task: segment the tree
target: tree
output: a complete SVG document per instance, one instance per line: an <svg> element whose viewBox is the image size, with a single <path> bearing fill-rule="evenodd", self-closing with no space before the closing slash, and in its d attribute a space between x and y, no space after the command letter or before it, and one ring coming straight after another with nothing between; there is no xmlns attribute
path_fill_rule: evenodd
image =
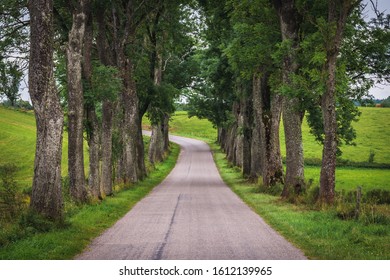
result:
<svg viewBox="0 0 390 280"><path fill-rule="evenodd" d="M88 94L92 92L92 79L93 71L92 58L93 38L94 40L93 31L93 21L92 4L90 0L85 5L85 14L86 18L85 23L84 46L83 53L83 65L82 63L84 86L84 103L86 119L86 129L89 152L89 170L88 185L92 198L97 199L102 199L102 191L100 183L101 180L100 175L100 129L98 117L96 111L96 104L98 104L97 100Z"/></svg>
<svg viewBox="0 0 390 280"><path fill-rule="evenodd" d="M33 0L29 2L30 22L30 50L29 73L29 89L32 102L34 107L37 129L37 135L32 192L30 205L31 209L53 220L61 220L62 216L63 202L61 188L61 159L62 147L63 115L56 90L53 73L53 2L45 0Z"/></svg>
<svg viewBox="0 0 390 280"><path fill-rule="evenodd" d="M69 33L69 40L66 47L67 69L68 106L68 168L70 189L70 193L73 199L78 202L86 202L88 198L88 194L85 183L84 164L83 136L84 126L84 102L83 98L82 69L83 48L86 20L85 8L89 0L82 0L76 3L72 15L72 27Z"/></svg>
<svg viewBox="0 0 390 280"><path fill-rule="evenodd" d="M20 83L22 76L22 72L19 68L17 64L9 62L5 62L1 61L0 64L0 96L5 96L10 102L10 106L14 107L18 98L20 97L19 88Z"/></svg>
<svg viewBox="0 0 390 280"><path fill-rule="evenodd" d="M278 13L280 24L282 39L281 47L286 49L282 59L282 87L284 88L283 105L283 120L285 136L286 152L286 177L282 196L287 197L292 187L295 193L299 194L302 190L304 183L304 163L302 137L302 131L301 129L304 112L302 109L300 96L297 96L292 80L292 76L298 72L299 64L297 57L299 45L299 31L302 18L299 14L294 1L286 1L274 0L273 3Z"/></svg>
<svg viewBox="0 0 390 280"><path fill-rule="evenodd" d="M248 79L252 77L253 128L252 133L252 155L251 177L262 176L264 186L268 187L284 181L279 139L279 127L282 108L282 97L279 91L272 86L272 81L277 80L279 75L278 71L274 68L271 54L275 48L276 43L280 42L280 33L277 29L277 19L275 10L270 6L269 2L260 0L256 2L248 1L231 1L231 11L234 35L228 47L225 51L230 59L230 63L235 70L244 78Z"/></svg>
<svg viewBox="0 0 390 280"><path fill-rule="evenodd" d="M338 2L334 0L330 0L328 4L328 11L327 28L324 39L324 46L326 53L326 61L324 67L324 73L326 73L325 90L321 98L321 105L323 118L324 134L325 134L320 179L320 199L327 203L333 203L335 192L335 174L336 166L337 144L337 129L336 106L336 81L337 59L340 50L345 28L348 18L352 11L360 1L352 0L345 0Z"/></svg>

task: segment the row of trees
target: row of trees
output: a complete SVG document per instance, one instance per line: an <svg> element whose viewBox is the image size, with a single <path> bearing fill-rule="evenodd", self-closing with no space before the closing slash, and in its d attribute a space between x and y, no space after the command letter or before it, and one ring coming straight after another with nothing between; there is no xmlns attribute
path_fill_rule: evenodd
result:
<svg viewBox="0 0 390 280"><path fill-rule="evenodd" d="M28 51L28 56L20 60L28 65L29 90L36 118L37 138L31 201L31 209L53 220L61 220L63 213L63 208L61 168L63 128L68 130L68 168L70 195L77 204L99 199L112 194L113 180L129 184L143 179L146 175L144 148L141 119L147 113L152 123L152 133L148 158L153 163L162 160L168 149L168 117L174 111L173 102L181 88L188 87L195 68L189 58L197 37L191 35L191 1L138 0L132 1L119 0L109 1L82 0L78 1L48 0L7 0L1 6L2 25L8 33L3 36L10 39L1 46L1 54L5 61L13 61L12 55L23 53L15 49L15 42L25 39L24 45ZM84 165L84 134L88 142L89 164L88 169ZM90 177L84 176L86 168ZM7 53L6 49L14 50Z"/></svg>
<svg viewBox="0 0 390 280"><path fill-rule="evenodd" d="M253 0L192 1L164 0L117 0L109 1L87 0L73 1L52 0L4 0L0 7L2 41L0 47L2 65L16 65L19 72L29 65L29 90L36 117L37 129L37 140L31 208L51 219L61 219L63 210L61 183L61 159L63 126L68 130L68 168L71 198L81 204L91 199L100 199L112 193L113 179L129 184L146 177L144 147L141 128L141 118L147 113L152 123L152 135L148 157L152 163L161 160L168 147L167 137L169 116L173 111L173 101L182 89L187 89L193 114L208 118L218 129L218 139L232 162L242 168L244 175L254 180L261 177L265 187L281 183L285 186L283 196L301 192L304 187L304 163L301 126L305 112L313 133L324 145L320 184L321 201L332 203L334 196L336 157L342 143L352 143L355 135L350 123L360 115L352 102L367 96L367 91L375 82L389 81L389 18L378 12L376 21L366 22L363 18L364 5L358 0L329 1ZM279 125L283 118L286 138L286 173L283 168L279 144ZM84 171L84 134L87 138L89 158L88 179Z"/></svg>
<svg viewBox="0 0 390 280"><path fill-rule="evenodd" d="M200 1L208 27L205 33L209 46L202 52L204 63L201 82L197 91L193 91L189 97L193 115L208 118L218 129L218 140L226 152L229 160L242 168L244 175L252 179L262 178L262 183L266 188L278 184L284 184L282 196L301 193L305 187L304 172L304 160L301 128L305 113L312 132L323 145L323 150L320 180L320 200L325 203L332 203L335 195L335 178L336 160L342 144L353 144L355 133L350 122L357 120L359 113L353 102L367 97L369 88L377 82L389 82L390 35L389 28L389 17L378 11L374 2L369 3L370 7L358 0L295 1L291 0L226 0L222 1ZM279 141L279 125L282 118L284 126L286 151L285 172L283 167ZM364 11L371 7L377 14L376 20L368 21L364 20Z"/></svg>

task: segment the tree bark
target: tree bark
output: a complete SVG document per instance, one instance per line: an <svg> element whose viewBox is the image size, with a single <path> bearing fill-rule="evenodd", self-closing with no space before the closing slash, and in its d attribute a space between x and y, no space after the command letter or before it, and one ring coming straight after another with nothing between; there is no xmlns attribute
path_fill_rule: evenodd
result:
<svg viewBox="0 0 390 280"><path fill-rule="evenodd" d="M123 62L119 63L122 75L124 76L124 89L121 97L123 113L122 131L123 157L123 180L125 183L134 182L143 179L146 174L144 162L144 147L142 137L142 130L139 109L139 102L136 90L136 85L134 79L134 70L130 58L125 58L122 55Z"/></svg>
<svg viewBox="0 0 390 280"><path fill-rule="evenodd" d="M254 119L255 128L254 136L258 137L253 144L258 143L260 147L259 154L260 158L256 158L253 160L261 160L261 165L262 169L261 174L263 178L263 185L267 187L284 182L283 173L283 169L280 150L279 133L279 129L282 105L282 97L278 94L272 94L268 83L269 77L269 73L263 72L260 77L254 79L255 84L254 87L253 107L255 120Z"/></svg>
<svg viewBox="0 0 390 280"><path fill-rule="evenodd" d="M153 164L157 162L161 162L164 158L164 155L166 151L165 148L166 148L164 130L163 124L165 117L165 113L162 119L158 120L158 122L152 125L152 132L148 155L149 161ZM156 55L151 55L157 60L151 64L155 65L153 71L154 86L158 87L161 85L162 79L162 65L163 61L162 56L157 49L157 45L155 45L156 51L155 50Z"/></svg>
<svg viewBox="0 0 390 280"><path fill-rule="evenodd" d="M63 115L59 101L59 97L56 92L53 71L53 2L45 0L31 0L28 5L30 16L30 51L29 74L29 91L34 108L37 130L37 136L34 166L34 174L31 199L30 204L31 209L53 220L61 220L63 212L63 202L61 188L61 161L62 147Z"/></svg>
<svg viewBox="0 0 390 280"><path fill-rule="evenodd" d="M250 180L257 180L258 177L262 175L263 166L262 151L264 147L262 146L260 126L261 114L262 108L260 95L261 97L261 79L259 75L255 74L252 81L253 86L252 91L253 91L252 96L253 118L252 134L251 145L251 163Z"/></svg>
<svg viewBox="0 0 390 280"><path fill-rule="evenodd" d="M301 193L304 183L304 161L302 137L302 131L301 129L304 112L299 109L300 101L299 97L294 96L292 97L284 96L283 101L283 119L285 136L286 154L286 177L282 197L288 197L291 187L297 195ZM293 87L290 75L296 73L299 67L295 54L297 50L299 42L298 36L300 21L298 12L294 5L295 1L293 0L280 1L276 0L274 4L279 16L281 29L282 39L291 41L292 47L288 54L284 57L282 73L283 83Z"/></svg>
<svg viewBox="0 0 390 280"><path fill-rule="evenodd" d="M69 34L69 41L67 47L67 74L68 96L68 167L71 197L76 201L82 203L87 201L88 195L85 182L83 147L83 127L84 107L82 81L82 68L81 64L83 55L83 45L85 29L85 0L81 0L76 6L73 16L73 21L72 28Z"/></svg>
<svg viewBox="0 0 390 280"><path fill-rule="evenodd" d="M251 130L252 122L252 110L251 95L249 98L245 98L242 102L243 123L243 149L242 154L243 152L242 171L244 176L246 177L250 177L251 171L251 154L252 128Z"/></svg>
<svg viewBox="0 0 390 280"><path fill-rule="evenodd" d="M104 194L108 196L112 194L112 187L113 183L112 172L112 146L113 124L113 102L106 100L103 101L102 116L101 148L102 154L101 177L101 188Z"/></svg>
<svg viewBox="0 0 390 280"><path fill-rule="evenodd" d="M327 74L327 78L325 82L326 89L321 100L321 105L323 117L324 130L325 136L323 150L322 162L320 178L320 201L330 204L333 203L335 194L335 176L336 166L337 144L337 131L336 108L336 100L335 96L336 90L336 80L337 58L339 53L344 31L347 19L353 7L359 1L350 0L346 0L339 2L335 0L330 0L328 6L328 24L336 26L335 33L330 35L331 39L326 42L326 61L324 70Z"/></svg>
<svg viewBox="0 0 390 280"><path fill-rule="evenodd" d="M102 109L101 145L101 173L100 188L102 193L107 196L112 195L113 177L112 171L113 171L112 164L113 166L112 157L113 117L114 104L111 100L103 100ZM114 65L112 51L107 40L106 33L105 10L99 10L97 14L97 23L98 27L97 42L98 55L101 63L106 66Z"/></svg>
<svg viewBox="0 0 390 280"><path fill-rule="evenodd" d="M87 125L87 135L89 150L89 172L88 183L90 192L93 198L98 199L102 199L102 194L100 186L100 157L99 153L100 143L100 132L98 119L96 114L95 101L91 99L92 100L87 100L85 106ZM84 48L84 58L83 71L86 88L91 90L92 72L92 63L91 58L93 35L93 22L90 1L86 5L86 24Z"/></svg>

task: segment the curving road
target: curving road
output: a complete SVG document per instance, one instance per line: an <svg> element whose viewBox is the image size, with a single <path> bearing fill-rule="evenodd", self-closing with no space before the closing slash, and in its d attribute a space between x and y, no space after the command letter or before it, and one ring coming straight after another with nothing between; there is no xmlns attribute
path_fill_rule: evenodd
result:
<svg viewBox="0 0 390 280"><path fill-rule="evenodd" d="M255 213L236 196L223 182L214 163L209 146L201 141L175 136L170 136L170 140L181 145L181 153L175 167L168 177L111 228L94 240L84 253L76 257L80 259L139 259L143 260L174 259L182 260L191 259L249 259L305 259L304 254L288 242L271 228Z"/></svg>

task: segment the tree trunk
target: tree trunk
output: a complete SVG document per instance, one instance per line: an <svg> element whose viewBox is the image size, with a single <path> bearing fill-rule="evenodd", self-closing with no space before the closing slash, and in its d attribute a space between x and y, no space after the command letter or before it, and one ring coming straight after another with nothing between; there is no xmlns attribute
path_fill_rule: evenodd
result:
<svg viewBox="0 0 390 280"><path fill-rule="evenodd" d="M134 71L133 66L129 58L122 57L123 61L118 64L122 65L121 72L124 77L124 89L122 95L123 123L122 131L123 155L123 180L125 183L130 182L135 182L144 178L146 172L144 162L144 150L142 136L142 130L139 109L139 104L134 77Z"/></svg>
<svg viewBox="0 0 390 280"><path fill-rule="evenodd" d="M165 138L163 124L165 116L164 113L163 119L158 120L158 122L152 125L152 132L150 144L148 158L149 156L149 161L153 164L157 162L161 162L164 158L166 144L164 142ZM156 55L151 57L155 57L156 61L151 64L155 65L153 72L154 85L158 88L161 84L162 78L162 66L163 60L161 54L157 53L157 47L155 44L156 51Z"/></svg>
<svg viewBox="0 0 390 280"><path fill-rule="evenodd" d="M114 102L107 100L103 100L102 111L101 143L101 173L100 188L103 194L107 196L112 195L113 175L112 172L113 171L112 164L113 166L112 154L113 120ZM98 30L97 39L97 46L99 58L102 64L106 66L109 66L114 64L112 57L111 50L107 41L105 15L105 11L101 9L102 10L98 10L97 17Z"/></svg>
<svg viewBox="0 0 390 280"><path fill-rule="evenodd" d="M303 152L302 131L301 129L303 117L303 113L298 111L299 103L299 98L292 98L284 97L283 104L283 120L285 136L286 152L286 175L285 184L282 195L284 197L288 197L291 186L296 194L300 194L304 186L304 157Z"/></svg>
<svg viewBox="0 0 390 280"><path fill-rule="evenodd" d="M153 165L157 162L161 162L164 158L164 154L163 149L164 149L163 134L161 123L157 123L159 124L152 125L152 131L148 154L149 160Z"/></svg>
<svg viewBox="0 0 390 280"><path fill-rule="evenodd" d="M243 149L242 154L243 152L242 171L244 176L246 177L250 177L251 171L251 150L252 132L251 128L252 124L252 110L251 97L249 97L242 101L242 110L241 110L243 114Z"/></svg>
<svg viewBox="0 0 390 280"><path fill-rule="evenodd" d="M102 195L100 185L100 155L99 157L100 139L99 134L100 132L98 120L95 108L95 102L92 97L91 100L86 100L85 108L87 121L87 134L89 150L89 172L88 183L90 192L93 198L98 199L102 199ZM92 63L91 58L93 34L93 24L90 1L86 6L86 17L87 15L86 25L84 47L84 59L83 70L85 83L87 89L91 89L92 71Z"/></svg>
<svg viewBox="0 0 390 280"><path fill-rule="evenodd" d="M113 103L107 100L103 102L102 117L102 128L101 149L102 153L101 180L101 188L106 196L112 195L112 185L113 181L112 176L112 145L113 123Z"/></svg>
<svg viewBox="0 0 390 280"><path fill-rule="evenodd" d="M256 133L254 133L256 137L260 137L254 141L259 143L261 147L259 153L261 157L253 160L261 160L262 173L263 181L263 185L267 187L274 185L278 183L283 183L283 169L280 150L279 135L279 129L282 104L282 97L277 94L272 94L268 83L269 77L268 73L264 72L260 78L255 78L254 92L253 103L254 115L256 119L254 121Z"/></svg>
<svg viewBox="0 0 390 280"><path fill-rule="evenodd" d="M262 154L263 146L262 146L260 126L261 114L262 108L260 95L261 96L260 90L261 84L261 79L256 73L253 77L252 85L253 83L252 93L253 123L252 129L251 150L251 163L250 180L256 180L260 176L262 176L263 165Z"/></svg>
<svg viewBox="0 0 390 280"><path fill-rule="evenodd" d="M271 107L269 113L268 110L263 112L263 121L265 133L265 161L263 175L263 182L264 186L271 186L280 183L284 182L282 161L280 149L279 130L281 113L282 109L282 96L276 94L271 97Z"/></svg>
<svg viewBox="0 0 390 280"><path fill-rule="evenodd" d="M304 183L304 162L302 138L302 131L301 129L304 112L299 109L300 101L298 97L289 97L285 96L283 99L283 119L285 136L286 154L286 175L285 184L282 196L287 198L291 187L297 195L301 193ZM288 55L284 58L282 71L283 83L293 87L290 75L296 73L299 67L295 55L299 42L298 36L300 21L299 16L294 4L295 0L288 0L286 1L274 1L275 7L279 15L282 37L282 39L291 41L292 47Z"/></svg>
<svg viewBox="0 0 390 280"><path fill-rule="evenodd" d="M164 149L163 147L165 153L166 152L169 150L169 124L170 116L167 112L166 114L165 112L164 117L162 124L163 137Z"/></svg>
<svg viewBox="0 0 390 280"><path fill-rule="evenodd" d="M53 5L52 1L42 0L31 0L28 5L30 16L30 51L29 74L29 90L35 113L37 132L36 151L34 165L34 174L31 199L30 204L31 209L53 220L62 220L63 202L61 188L61 161L62 147L63 115L59 101L59 97L56 92L53 71Z"/></svg>
<svg viewBox="0 0 390 280"><path fill-rule="evenodd" d="M82 69L81 65L83 54L83 45L85 29L85 12L84 10L85 0L81 0L73 13L73 21L72 28L69 34L69 41L67 47L67 74L68 96L68 167L71 197L78 202L86 202L88 198L88 194L85 182L83 149L83 127L84 107L82 81Z"/></svg>
<svg viewBox="0 0 390 280"><path fill-rule="evenodd" d="M99 127L98 121L95 110L95 106L92 104L86 106L86 111L88 126L89 133L88 134L89 156L89 173L88 182L90 191L93 198L98 199L102 199L102 196L100 180L100 157L99 150L100 146Z"/></svg>
<svg viewBox="0 0 390 280"><path fill-rule="evenodd" d="M326 61L324 70L327 74L327 78L325 83L326 89L322 97L321 102L325 137L324 141L320 181L320 200L328 204L333 203L335 192L335 177L336 165L337 143L337 131L336 108L336 100L335 96L336 90L336 80L337 58L340 48L347 19L356 1L350 0L346 0L339 2L335 0L330 0L328 6L328 24L336 26L335 34L331 34L331 38L326 44Z"/></svg>

